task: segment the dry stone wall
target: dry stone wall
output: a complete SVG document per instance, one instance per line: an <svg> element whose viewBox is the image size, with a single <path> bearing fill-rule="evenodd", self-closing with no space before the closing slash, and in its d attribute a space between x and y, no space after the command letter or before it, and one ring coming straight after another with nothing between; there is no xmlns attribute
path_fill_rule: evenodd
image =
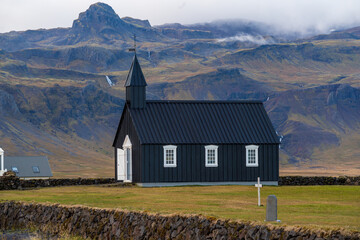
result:
<svg viewBox="0 0 360 240"><path fill-rule="evenodd" d="M22 180L17 177L13 176L5 176L0 178L0 190L7 190L24 189L28 189L42 187L68 186L75 185L85 185L108 184L116 182L114 178L83 178L61 179L50 179L42 180L44 179L32 180Z"/></svg>
<svg viewBox="0 0 360 240"><path fill-rule="evenodd" d="M282 240L289 239L309 239L313 240L332 239L339 239L354 240L360 238L360 233L343 233L336 231L331 232L304 230L300 228L287 229L280 227L255 225L248 223L226 221L200 216L186 216L174 215L170 216L154 215L142 212L133 212L118 210L101 209L82 207L72 207L68 206L36 204L16 202L0 202L0 230L17 229L35 228L43 234L55 236L60 236L66 234L77 236L87 239L278 239Z"/></svg>
<svg viewBox="0 0 360 240"><path fill-rule="evenodd" d="M314 177L308 176L310 177L300 176L283 176L279 177L279 185L360 185L360 176L348 177L349 176L333 177L323 177L325 176Z"/></svg>
<svg viewBox="0 0 360 240"><path fill-rule="evenodd" d="M10 175L6 176L0 177L0 190L28 189L42 187L68 186L75 185L86 185L109 184L116 182L114 178L78 178L66 179L28 180L22 180L15 176ZM279 179L279 185L360 185L360 176L354 177L314 177L292 176L280 176Z"/></svg>

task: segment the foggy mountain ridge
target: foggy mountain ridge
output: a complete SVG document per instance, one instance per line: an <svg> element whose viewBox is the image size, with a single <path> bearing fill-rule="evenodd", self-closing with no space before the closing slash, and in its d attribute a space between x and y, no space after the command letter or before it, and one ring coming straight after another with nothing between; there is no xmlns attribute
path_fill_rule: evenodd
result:
<svg viewBox="0 0 360 240"><path fill-rule="evenodd" d="M149 21L126 17L120 18L109 5L102 3L95 3L90 6L88 10L79 14L79 17L73 21L72 27L68 28L45 29L21 31L13 31L6 33L0 33L0 48L9 51L15 51L23 49L36 48L56 48L62 46L68 46L88 44L97 44L127 48L131 46L130 43L135 33L138 42L174 42L189 39L218 39L225 41L239 41L252 42L258 45L262 44L292 41L296 39L308 38L316 35L330 33L330 29L325 32L321 32L314 29L305 30L305 32L295 29L288 31L283 30L265 23L240 19L219 20L206 23L198 23L187 25L183 25L175 23L153 26L150 25Z"/></svg>

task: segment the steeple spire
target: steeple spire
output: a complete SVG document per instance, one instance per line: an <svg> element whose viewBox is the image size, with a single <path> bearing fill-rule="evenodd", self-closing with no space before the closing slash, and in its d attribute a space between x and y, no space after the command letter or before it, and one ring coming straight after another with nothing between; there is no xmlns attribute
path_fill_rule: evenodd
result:
<svg viewBox="0 0 360 240"><path fill-rule="evenodd" d="M137 57L135 53L132 64L129 71L125 84L125 87L134 86L147 86L144 75L143 74L139 63Z"/></svg>
<svg viewBox="0 0 360 240"><path fill-rule="evenodd" d="M130 106L132 108L144 108L146 104L146 88L147 84L146 82L136 55L136 53L135 53L132 64L129 71L125 84L126 90L126 101Z"/></svg>

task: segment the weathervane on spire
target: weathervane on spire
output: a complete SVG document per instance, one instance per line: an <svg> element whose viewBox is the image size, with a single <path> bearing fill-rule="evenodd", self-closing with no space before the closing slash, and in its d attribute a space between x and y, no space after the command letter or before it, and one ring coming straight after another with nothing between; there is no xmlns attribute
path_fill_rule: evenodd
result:
<svg viewBox="0 0 360 240"><path fill-rule="evenodd" d="M136 35L135 34L133 35L134 41L134 47L133 48L129 48L130 53L131 52L135 52L136 55Z"/></svg>

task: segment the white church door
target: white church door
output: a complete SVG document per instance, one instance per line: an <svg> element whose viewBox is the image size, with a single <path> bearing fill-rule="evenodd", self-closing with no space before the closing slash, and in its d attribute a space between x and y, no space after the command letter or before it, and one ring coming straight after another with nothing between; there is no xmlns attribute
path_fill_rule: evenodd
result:
<svg viewBox="0 0 360 240"><path fill-rule="evenodd" d="M128 182L132 182L132 145L129 136L127 135L124 142L123 147L123 152L124 154L123 159L123 163L124 171L123 169L124 175L124 181Z"/></svg>
<svg viewBox="0 0 360 240"><path fill-rule="evenodd" d="M125 165L124 150L119 148L117 148L117 180L125 180Z"/></svg>

